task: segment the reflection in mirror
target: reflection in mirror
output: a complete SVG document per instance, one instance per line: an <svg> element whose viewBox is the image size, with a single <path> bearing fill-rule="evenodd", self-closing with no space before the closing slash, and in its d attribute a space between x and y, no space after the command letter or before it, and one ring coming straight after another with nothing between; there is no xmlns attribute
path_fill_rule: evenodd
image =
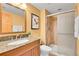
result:
<svg viewBox="0 0 79 59"><path fill-rule="evenodd" d="M0 33L6 33L19 32L25 32L26 29L24 28L26 27L25 24L25 10L19 8L10 4L4 3L2 3L1 6L1 16L0 14L1 18L0 23L1 21L0 26Z"/></svg>

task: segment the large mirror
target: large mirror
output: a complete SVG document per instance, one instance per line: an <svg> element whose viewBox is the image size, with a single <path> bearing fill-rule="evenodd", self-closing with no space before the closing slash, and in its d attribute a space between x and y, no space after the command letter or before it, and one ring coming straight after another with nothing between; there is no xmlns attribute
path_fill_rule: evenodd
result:
<svg viewBox="0 0 79 59"><path fill-rule="evenodd" d="M25 18L26 20L25 13L26 13L25 10L22 9L18 7L11 4L6 3L2 3L0 7L1 7L0 18L1 16L0 21L0 33L14 33L18 32L16 33L21 32L25 32L26 30L26 22Z"/></svg>

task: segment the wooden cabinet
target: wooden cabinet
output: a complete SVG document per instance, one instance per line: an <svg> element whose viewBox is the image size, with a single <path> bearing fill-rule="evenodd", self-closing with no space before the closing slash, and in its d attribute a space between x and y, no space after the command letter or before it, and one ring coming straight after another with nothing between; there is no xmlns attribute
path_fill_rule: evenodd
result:
<svg viewBox="0 0 79 59"><path fill-rule="evenodd" d="M23 56L39 56L40 54L39 55L39 50L38 46L35 47L29 50L22 54L20 55Z"/></svg>
<svg viewBox="0 0 79 59"><path fill-rule="evenodd" d="M5 33L12 32L12 14L11 14L7 12L3 12L2 15L2 31L0 32Z"/></svg>
<svg viewBox="0 0 79 59"><path fill-rule="evenodd" d="M6 52L0 54L0 56L39 56L40 54L40 40L36 40L36 41L30 43L20 47Z"/></svg>
<svg viewBox="0 0 79 59"><path fill-rule="evenodd" d="M7 33L12 31L12 14L8 12L5 12L3 9L1 3L0 6L0 33Z"/></svg>

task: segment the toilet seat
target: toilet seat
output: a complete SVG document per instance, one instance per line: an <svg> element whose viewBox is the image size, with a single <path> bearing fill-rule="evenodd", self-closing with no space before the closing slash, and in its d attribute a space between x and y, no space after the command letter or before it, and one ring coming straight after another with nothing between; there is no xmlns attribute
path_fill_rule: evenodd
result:
<svg viewBox="0 0 79 59"><path fill-rule="evenodd" d="M41 54L39 55L44 56L48 56L49 55L49 51L53 50L49 47L45 45L42 45L40 46Z"/></svg>
<svg viewBox="0 0 79 59"><path fill-rule="evenodd" d="M41 45L40 48L42 50L47 51L51 51L52 49L52 48L45 45Z"/></svg>

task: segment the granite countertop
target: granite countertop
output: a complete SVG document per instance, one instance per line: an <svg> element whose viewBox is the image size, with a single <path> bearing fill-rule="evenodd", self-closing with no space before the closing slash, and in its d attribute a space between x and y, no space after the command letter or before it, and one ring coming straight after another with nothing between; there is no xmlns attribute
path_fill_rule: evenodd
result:
<svg viewBox="0 0 79 59"><path fill-rule="evenodd" d="M9 40L0 42L0 53L1 53L14 49L19 47L30 43L34 41L39 40L39 38L33 37L28 37L28 39L29 41L25 43L14 45L8 45L8 43L13 42L18 40ZM20 40L21 40L21 39L20 38Z"/></svg>

